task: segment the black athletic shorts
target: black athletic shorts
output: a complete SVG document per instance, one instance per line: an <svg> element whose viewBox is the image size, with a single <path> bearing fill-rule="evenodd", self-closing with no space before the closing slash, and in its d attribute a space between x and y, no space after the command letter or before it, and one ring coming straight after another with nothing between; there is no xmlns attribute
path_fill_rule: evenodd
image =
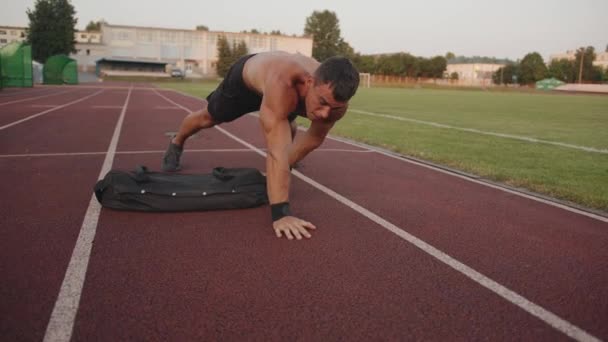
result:
<svg viewBox="0 0 608 342"><path fill-rule="evenodd" d="M243 72L244 66L247 60L256 54L250 54L241 58L231 66L226 76L217 89L207 96L208 103L207 108L210 114L216 122L220 123L232 121L248 113L259 110L262 102L262 96L247 88L243 79Z"/></svg>

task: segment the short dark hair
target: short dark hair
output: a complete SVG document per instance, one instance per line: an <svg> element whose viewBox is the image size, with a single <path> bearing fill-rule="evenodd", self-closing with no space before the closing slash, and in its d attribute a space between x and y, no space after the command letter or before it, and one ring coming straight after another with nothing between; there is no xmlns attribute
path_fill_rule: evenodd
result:
<svg viewBox="0 0 608 342"><path fill-rule="evenodd" d="M336 101L342 102L346 102L356 93L359 83L359 73L352 63L349 59L341 56L335 56L329 58L322 62L315 72L315 85L329 83L332 88L333 86L333 96Z"/></svg>

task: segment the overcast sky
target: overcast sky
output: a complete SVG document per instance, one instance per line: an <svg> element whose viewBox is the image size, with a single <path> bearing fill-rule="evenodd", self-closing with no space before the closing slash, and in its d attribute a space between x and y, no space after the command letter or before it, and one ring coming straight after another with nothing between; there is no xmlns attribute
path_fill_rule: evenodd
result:
<svg viewBox="0 0 608 342"><path fill-rule="evenodd" d="M187 0L71 0L77 12L78 29L83 29L90 20L104 19L112 24L192 29L197 25L206 25L212 30L237 32L254 28L263 31L279 30L284 33L302 35L307 17L317 10L329 10L337 13L343 38L357 51L363 54L404 51L419 56L445 55L448 51L467 56L479 55L520 60L528 52L537 51L546 58L551 54L591 45L598 51L604 51L608 42L608 0L462 0L458 1L442 0L411 1L397 0L376 0L372 1L334 0L287 1L283 0L219 0L215 1ZM1 0L0 25L28 26L26 9L34 7L35 0Z"/></svg>

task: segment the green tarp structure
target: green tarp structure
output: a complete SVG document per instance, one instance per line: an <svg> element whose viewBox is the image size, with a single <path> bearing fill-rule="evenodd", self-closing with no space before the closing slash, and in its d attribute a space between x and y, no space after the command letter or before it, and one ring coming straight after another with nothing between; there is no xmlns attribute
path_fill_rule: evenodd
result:
<svg viewBox="0 0 608 342"><path fill-rule="evenodd" d="M20 42L14 42L5 46L0 49L0 88L9 87L33 87L32 69L31 46Z"/></svg>
<svg viewBox="0 0 608 342"><path fill-rule="evenodd" d="M555 78L547 78L549 79L544 79L536 82L536 89L547 90L551 90L557 87L565 84L565 83Z"/></svg>
<svg viewBox="0 0 608 342"><path fill-rule="evenodd" d="M76 61L65 55L56 55L48 58L44 65L43 74L44 75L43 80L44 84L78 84L78 73Z"/></svg>

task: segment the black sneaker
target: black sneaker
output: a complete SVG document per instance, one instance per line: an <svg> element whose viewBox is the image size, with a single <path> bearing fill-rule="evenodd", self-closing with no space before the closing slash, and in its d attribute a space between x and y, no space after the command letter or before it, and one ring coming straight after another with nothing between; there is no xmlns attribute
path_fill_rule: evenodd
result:
<svg viewBox="0 0 608 342"><path fill-rule="evenodd" d="M162 170L172 172L181 170L180 162L180 158L183 151L183 147L175 144L171 142L163 158L162 163Z"/></svg>

